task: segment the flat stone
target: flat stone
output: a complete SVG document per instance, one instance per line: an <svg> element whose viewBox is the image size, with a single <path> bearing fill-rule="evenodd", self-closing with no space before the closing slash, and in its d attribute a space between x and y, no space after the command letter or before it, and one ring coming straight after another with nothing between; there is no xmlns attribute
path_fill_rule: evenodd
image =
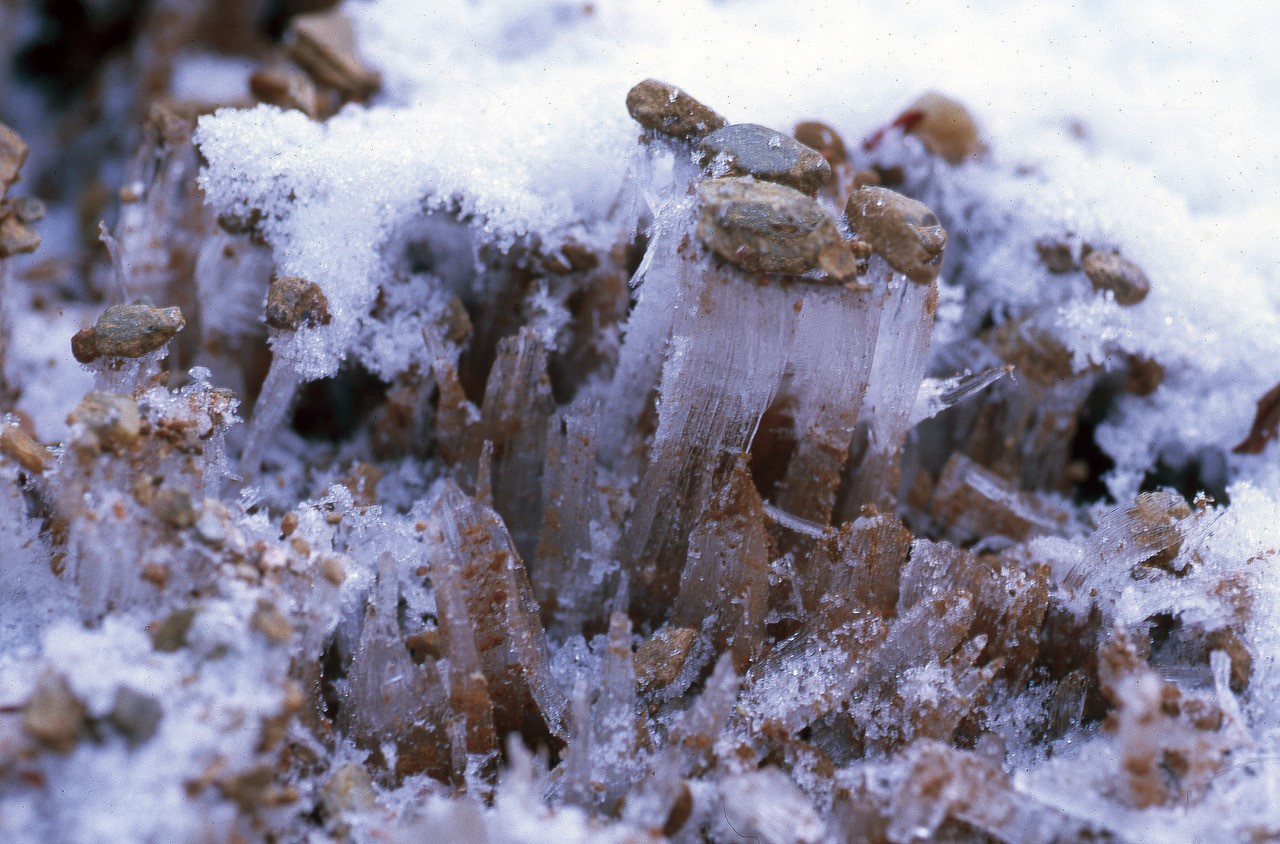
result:
<svg viewBox="0 0 1280 844"><path fill-rule="evenodd" d="M1146 298L1150 291L1150 282L1143 270L1134 262L1112 252L1094 251L1088 253L1080 264L1095 290L1111 290L1117 303L1124 306L1134 305Z"/></svg>
<svg viewBox="0 0 1280 844"><path fill-rule="evenodd" d="M649 78L637 84L627 93L626 104L629 114L643 127L675 138L690 139L708 134L726 125L726 120L714 111L675 86Z"/></svg>
<svg viewBox="0 0 1280 844"><path fill-rule="evenodd" d="M797 275L819 268L837 281L843 282L857 276L856 262L848 246L841 237L830 214L816 201L791 187L747 178L731 177L705 180L697 187L702 206L697 232L704 245L723 259L749 272L774 273Z"/></svg>
<svg viewBox="0 0 1280 844"><path fill-rule="evenodd" d="M760 179L789 186L810 195L832 179L831 166L821 153L784 134L757 124L733 124L724 127L703 138L700 144L705 164L716 158L727 165L731 173L738 175L750 175Z"/></svg>
<svg viewBox="0 0 1280 844"><path fill-rule="evenodd" d="M860 188L851 195L846 208L849 226L860 239L868 243L894 269L916 283L927 284L936 280L942 264L947 235L935 214L924 204L889 189L869 186Z"/></svg>

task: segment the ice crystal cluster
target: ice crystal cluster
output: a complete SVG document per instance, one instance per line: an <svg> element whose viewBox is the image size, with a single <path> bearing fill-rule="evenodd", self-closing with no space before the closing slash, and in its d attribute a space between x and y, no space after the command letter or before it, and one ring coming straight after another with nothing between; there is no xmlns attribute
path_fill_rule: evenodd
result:
<svg viewBox="0 0 1280 844"><path fill-rule="evenodd" d="M1280 838L1280 279L1272 235L1280 204L1275 118L1277 6L1266 1L1225 4L1207 19L1178 4L1099 2L1033 10L1020 4L418 0L0 3L0 644L0 840L10 842L568 842L1265 841Z"/></svg>

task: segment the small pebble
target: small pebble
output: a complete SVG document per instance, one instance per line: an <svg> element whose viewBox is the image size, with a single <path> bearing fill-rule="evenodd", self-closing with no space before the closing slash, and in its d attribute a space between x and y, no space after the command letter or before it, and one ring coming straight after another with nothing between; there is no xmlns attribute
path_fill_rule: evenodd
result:
<svg viewBox="0 0 1280 844"><path fill-rule="evenodd" d="M4 123L0 123L0 199L6 194L8 189L16 180L28 154L28 147L19 135Z"/></svg>
<svg viewBox="0 0 1280 844"><path fill-rule="evenodd" d="M920 97L905 110L898 120L905 127L907 132L920 138L928 151L954 165L981 152L983 148L978 128L973 118L965 106L956 100L935 92L927 92Z"/></svg>
<svg viewBox="0 0 1280 844"><path fill-rule="evenodd" d="M0 219L0 259L11 257L15 255L33 252L41 244L41 239L38 233L15 213Z"/></svg>
<svg viewBox="0 0 1280 844"><path fill-rule="evenodd" d="M1116 302L1124 307L1140 303L1150 293L1150 283L1146 275L1138 265L1114 252L1104 252L1096 250L1088 253L1081 262L1081 266L1092 284L1095 290L1110 290L1114 295Z"/></svg>
<svg viewBox="0 0 1280 844"><path fill-rule="evenodd" d="M288 110L298 110L313 119L317 118L319 111L319 102L315 86L308 76L296 68L287 64L259 69L250 76L249 83L250 91L257 100Z"/></svg>
<svg viewBox="0 0 1280 844"><path fill-rule="evenodd" d="M821 153L781 133L757 124L733 124L724 127L703 138L700 144L705 165L714 159L724 162L734 175L751 175L761 179L789 186L811 195L832 178L831 166Z"/></svg>
<svg viewBox="0 0 1280 844"><path fill-rule="evenodd" d="M125 737L129 747L135 747L144 743L154 736L163 715L163 708L158 700L153 696L136 691L123 685L117 690L112 709L106 719Z"/></svg>
<svg viewBox="0 0 1280 844"><path fill-rule="evenodd" d="M849 200L846 210L850 227L860 239L870 244L892 267L916 283L928 284L936 280L942 264L947 235L936 216L926 205L889 189L877 187L863 187L854 192Z"/></svg>
<svg viewBox="0 0 1280 844"><path fill-rule="evenodd" d="M141 419L136 402L130 396L102 391L96 391L88 393L68 417L68 423L82 425L97 438L100 447L115 452L122 451L136 444L140 436Z"/></svg>
<svg viewBox="0 0 1280 844"><path fill-rule="evenodd" d="M325 818L331 820L350 812L366 811L374 808L376 804L371 778L364 767L356 763L347 763L336 768L322 788L320 798L320 809Z"/></svg>
<svg viewBox="0 0 1280 844"><path fill-rule="evenodd" d="M160 308L139 304L113 306L106 309L93 327L83 329L72 337L72 349L76 359L84 364L101 357L118 357L137 358L160 349L186 325L179 307Z"/></svg>
<svg viewBox="0 0 1280 844"><path fill-rule="evenodd" d="M380 87L381 81L378 73L364 65L356 55L354 27L342 11L336 9L326 12L294 15L285 38L287 48L292 58L309 73L317 83L329 86L354 99L366 99Z"/></svg>
<svg viewBox="0 0 1280 844"><path fill-rule="evenodd" d="M152 503L152 510L159 519L176 530L182 530L193 526L197 520L190 491L184 489L165 486L156 493Z"/></svg>
<svg viewBox="0 0 1280 844"><path fill-rule="evenodd" d="M49 466L51 456L47 450L19 427L11 425L0 426L0 452L11 458L28 471L38 474L43 473Z"/></svg>
<svg viewBox="0 0 1280 844"><path fill-rule="evenodd" d="M842 138L835 129L824 123L817 121L804 121L797 124L793 133L796 140L802 144L819 152L832 167L847 163L848 159L846 147Z"/></svg>
<svg viewBox="0 0 1280 844"><path fill-rule="evenodd" d="M782 185L745 178L729 178L704 180L697 189L703 205L697 233L704 244L723 259L749 272L799 274L818 268L839 282L851 280L857 275L857 265L849 246L841 237L830 214L816 201L794 189Z"/></svg>
<svg viewBox="0 0 1280 844"><path fill-rule="evenodd" d="M726 125L727 120L677 87L650 78L637 84L627 93L626 104L629 114L643 127L675 138L690 139L708 134Z"/></svg>
<svg viewBox="0 0 1280 844"><path fill-rule="evenodd" d="M288 642L293 634L293 629L288 619L270 603L265 601L260 601L251 619L252 626L266 637L271 643L279 645Z"/></svg>
<svg viewBox="0 0 1280 844"><path fill-rule="evenodd" d="M296 277L285 276L273 279L269 287L266 309L266 320L268 325L275 329L293 331L302 328L328 324L331 320L327 299L319 286L312 282Z"/></svg>
<svg viewBox="0 0 1280 844"><path fill-rule="evenodd" d="M1036 242L1035 247L1040 260L1049 272L1055 274L1065 274L1078 269L1070 244L1053 238L1041 238Z"/></svg>
<svg viewBox="0 0 1280 844"><path fill-rule="evenodd" d="M83 703L75 697L65 678L58 674L47 672L38 679L34 690L23 710L22 726L25 733L42 744L59 753L68 753L75 747L86 725L86 709Z"/></svg>
<svg viewBox="0 0 1280 844"><path fill-rule="evenodd" d="M151 631L153 648L160 652L174 652L187 645L187 635L197 611L195 607L187 607L173 611L156 625Z"/></svg>

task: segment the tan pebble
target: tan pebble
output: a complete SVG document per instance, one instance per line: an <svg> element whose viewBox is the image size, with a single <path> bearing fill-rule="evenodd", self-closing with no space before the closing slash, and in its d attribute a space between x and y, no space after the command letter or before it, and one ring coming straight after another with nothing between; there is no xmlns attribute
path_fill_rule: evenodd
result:
<svg viewBox="0 0 1280 844"><path fill-rule="evenodd" d="M299 522L299 518L296 512L291 511L282 516L280 533L283 538L288 538L296 529Z"/></svg>
<svg viewBox="0 0 1280 844"><path fill-rule="evenodd" d="M320 808L326 819L333 819L349 812L367 811L375 807L376 801L370 776L364 767L356 763L347 763L335 769L321 790Z"/></svg>
<svg viewBox="0 0 1280 844"><path fill-rule="evenodd" d="M42 243L39 235L28 223L23 221L16 213L0 219L0 259L8 258L15 255L33 252Z"/></svg>
<svg viewBox="0 0 1280 844"><path fill-rule="evenodd" d="M904 274L913 282L924 284L933 283L941 268L947 236L938 219L928 207L917 201L885 188L863 187L852 193L846 208L849 225L859 239L869 243L893 269Z"/></svg>
<svg viewBox="0 0 1280 844"><path fill-rule="evenodd" d="M80 425L93 434L102 448L117 452L127 449L137 443L141 429L141 419L136 402L130 397L122 394L96 391L88 393L68 417L68 424Z"/></svg>
<svg viewBox="0 0 1280 844"><path fill-rule="evenodd" d="M99 357L119 357L136 358L158 350L185 326L185 320L178 307L158 308L140 304L112 306L104 311L93 327L80 330L72 339L72 352L80 362L87 363Z"/></svg>
<svg viewBox="0 0 1280 844"><path fill-rule="evenodd" d="M637 679L641 688L661 689L674 681L683 667L696 636L696 631L689 628L679 628L663 627L638 647L635 657Z"/></svg>
<svg viewBox="0 0 1280 844"><path fill-rule="evenodd" d="M252 626L266 637L272 644L283 644L289 641L293 634L293 629L288 619L270 603L265 601L259 601L251 620Z"/></svg>
<svg viewBox="0 0 1280 844"><path fill-rule="evenodd" d="M190 491L185 489L170 487L165 486L157 492L152 503L152 510L159 519L174 529L181 530L191 527L195 524L196 516Z"/></svg>
<svg viewBox="0 0 1280 844"><path fill-rule="evenodd" d="M319 286L314 283L300 278L286 276L273 279L269 287L266 309L266 321L270 327L288 331L328 324L331 320L327 299Z"/></svg>
<svg viewBox="0 0 1280 844"><path fill-rule="evenodd" d="M151 562L143 565L140 575L143 580L150 583L158 588L163 588L168 582L170 575L168 568L158 563Z"/></svg>
<svg viewBox="0 0 1280 844"><path fill-rule="evenodd" d="M0 123L0 199L4 196L10 186L16 181L28 154L28 146L17 133L5 124Z"/></svg>
<svg viewBox="0 0 1280 844"><path fill-rule="evenodd" d="M1040 260L1049 272L1055 274L1065 274L1078 269L1070 244L1053 238L1041 238L1036 242L1035 247Z"/></svg>
<svg viewBox="0 0 1280 844"><path fill-rule="evenodd" d="M1135 263L1113 252L1105 252L1096 250L1088 253L1080 264L1095 290L1110 290L1114 295L1116 302L1123 306L1135 305L1144 300L1150 291L1150 282L1141 268Z"/></svg>
<svg viewBox="0 0 1280 844"><path fill-rule="evenodd" d="M319 562L319 568L323 577L331 583L335 585L340 585L344 582L346 575L344 568L340 560L333 556L324 556Z"/></svg>
<svg viewBox="0 0 1280 844"><path fill-rule="evenodd" d="M44 472L50 464L51 456L48 451L18 426L4 425L0 430L0 452L11 458L28 471L39 474Z"/></svg>
<svg viewBox="0 0 1280 844"><path fill-rule="evenodd" d="M956 100L936 92L927 92L909 106L898 120L906 126L908 132L920 138L928 151L954 165L982 151L983 147L976 122L965 106Z"/></svg>
<svg viewBox="0 0 1280 844"><path fill-rule="evenodd" d="M821 153L783 134L756 124L730 124L703 138L700 143L704 165L714 160L728 166L730 174L751 175L757 178L789 186L811 195L832 178L831 166Z"/></svg>
<svg viewBox="0 0 1280 844"><path fill-rule="evenodd" d="M796 140L802 144L819 152L832 167L846 163L848 159L847 152L843 139L835 129L828 125L819 121L802 121L796 125L793 133Z"/></svg>
<svg viewBox="0 0 1280 844"><path fill-rule="evenodd" d="M626 104L629 114L643 127L675 138L690 139L706 135L726 125L725 119L712 110L677 87L649 78L637 84L627 93Z"/></svg>
<svg viewBox="0 0 1280 844"><path fill-rule="evenodd" d="M723 259L749 272L800 274L819 268L840 283L854 278L857 272L856 261L836 228L833 218L819 203L795 189L773 183L732 177L704 180L697 189L702 206L697 232L704 245Z"/></svg>
<svg viewBox="0 0 1280 844"><path fill-rule="evenodd" d="M292 20L285 37L286 47L291 57L310 74L317 83L329 86L352 98L365 99L376 91L381 83L379 74L365 65L356 55L355 33L351 22L340 9L326 12L296 15Z"/></svg>
<svg viewBox="0 0 1280 844"><path fill-rule="evenodd" d="M150 629L153 647L160 652L173 652L185 646L187 642L187 635L197 611L196 607L187 607L174 611L157 623Z"/></svg>
<svg viewBox="0 0 1280 844"><path fill-rule="evenodd" d="M319 114L319 101L315 86L309 77L299 70L286 64L282 64L257 70L250 76L249 83L250 91L257 100L288 110L298 110L314 120Z"/></svg>
<svg viewBox="0 0 1280 844"><path fill-rule="evenodd" d="M25 733L48 748L60 753L70 752L78 741L86 725L86 709L83 703L75 697L64 677L52 672L46 672L37 681L35 689L23 709L22 727Z"/></svg>

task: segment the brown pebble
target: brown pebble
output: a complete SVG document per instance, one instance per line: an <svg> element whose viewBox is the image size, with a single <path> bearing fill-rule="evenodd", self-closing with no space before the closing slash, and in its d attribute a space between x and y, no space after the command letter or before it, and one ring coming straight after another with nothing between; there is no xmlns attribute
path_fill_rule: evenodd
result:
<svg viewBox="0 0 1280 844"><path fill-rule="evenodd" d="M304 279L288 276L274 278L269 287L266 308L266 320L268 325L275 329L293 331L302 328L328 324L331 320L327 299L318 285Z"/></svg>
<svg viewBox="0 0 1280 844"><path fill-rule="evenodd" d="M68 417L68 423L82 425L97 438L99 446L110 451L120 452L136 444L140 436L141 419L136 402L130 396L109 392L95 391L88 394Z"/></svg>
<svg viewBox="0 0 1280 844"><path fill-rule="evenodd" d="M15 255L33 252L42 243L39 235L28 223L23 221L15 213L0 219L0 259L8 258Z"/></svg>
<svg viewBox="0 0 1280 844"><path fill-rule="evenodd" d="M730 173L736 175L751 175L757 178L789 186L807 194L813 194L833 177L831 167L821 153L781 133L757 124L732 124L719 129L700 141L704 165L715 160L728 166Z"/></svg>
<svg viewBox="0 0 1280 844"><path fill-rule="evenodd" d="M824 123L817 121L802 121L796 125L793 133L796 140L802 144L819 152L832 167L848 162L847 151L842 138L835 129Z"/></svg>
<svg viewBox="0 0 1280 844"><path fill-rule="evenodd" d="M1036 242L1035 247L1040 260L1049 272L1055 274L1064 274L1076 270L1078 266L1072 253L1071 247L1068 243L1052 238L1041 238Z"/></svg>
<svg viewBox="0 0 1280 844"><path fill-rule="evenodd" d="M793 188L747 178L706 179L697 187L702 206L697 233L704 244L723 259L749 272L799 274L818 268L841 283L856 277L857 266L849 247L841 237L830 214L816 201Z"/></svg>
<svg viewBox="0 0 1280 844"><path fill-rule="evenodd" d="M163 487L156 494L152 503L152 510L159 519L176 530L181 530L191 527L197 521L190 491L185 489L170 487Z"/></svg>
<svg viewBox="0 0 1280 844"><path fill-rule="evenodd" d="M318 563L319 569L323 577L334 585L341 585L347 576L341 561L337 557L331 556L323 556Z"/></svg>
<svg viewBox="0 0 1280 844"><path fill-rule="evenodd" d="M187 607L173 611L150 629L153 647L160 652L174 652L187 645L187 635L197 611L195 607Z"/></svg>
<svg viewBox="0 0 1280 844"><path fill-rule="evenodd" d="M72 352L81 363L88 363L99 357L118 357L137 358L160 349L185 326L185 320L179 308L175 307L160 308L139 304L112 306L105 310L93 327L82 330L72 337Z"/></svg>
<svg viewBox="0 0 1280 844"><path fill-rule="evenodd" d="M936 280L942 265L947 236L938 219L928 207L917 201L885 188L863 187L852 193L846 208L849 226L860 239L870 244L892 267L916 283L927 284Z"/></svg>
<svg viewBox="0 0 1280 844"><path fill-rule="evenodd" d="M1105 252L1095 249L1083 258L1081 265L1095 290L1110 290L1114 295L1116 302L1123 306L1135 305L1144 300L1150 291L1150 282L1141 268L1135 263L1114 252Z"/></svg>
<svg viewBox="0 0 1280 844"><path fill-rule="evenodd" d="M858 171L854 174L853 185L855 189L868 186L881 186L881 175L876 169L864 169Z"/></svg>
<svg viewBox="0 0 1280 844"><path fill-rule="evenodd" d="M4 123L0 123L0 198L4 197L8 189L16 180L28 154L28 148L26 144L18 134Z"/></svg>
<svg viewBox="0 0 1280 844"><path fill-rule="evenodd" d="M163 708L158 700L153 696L122 686L117 690L111 711L106 718L125 738L127 744L132 748L144 743L153 737L158 730L159 723L163 716Z"/></svg>
<svg viewBox="0 0 1280 844"><path fill-rule="evenodd" d="M677 87L650 78L637 84L627 93L626 106L633 119L646 128L675 138L690 139L708 134L726 125L727 120Z"/></svg>
<svg viewBox="0 0 1280 844"><path fill-rule="evenodd" d="M151 562L146 564L142 567L140 575L143 580L161 589L166 585L170 577L170 573L167 567L158 563Z"/></svg>
<svg viewBox="0 0 1280 844"><path fill-rule="evenodd" d="M1235 694L1243 694L1247 689L1252 678L1253 657L1238 634L1231 628L1222 628L1209 634L1206 644L1209 651L1224 651L1230 659L1229 687Z"/></svg>
<svg viewBox="0 0 1280 844"><path fill-rule="evenodd" d="M661 689L674 681L684 666L697 633L691 628L663 627L650 638L641 643L635 654L635 664L638 684L643 689Z"/></svg>
<svg viewBox="0 0 1280 844"><path fill-rule="evenodd" d="M281 522L281 528L280 533L283 538L288 538L296 529L299 522L299 518L296 512L291 511L283 515Z"/></svg>
<svg viewBox="0 0 1280 844"><path fill-rule="evenodd" d="M326 12L296 15L292 19L285 37L286 47L291 57L319 84L329 86L354 99L366 99L378 89L381 83L379 74L362 63L356 54L354 29L350 20L338 9Z"/></svg>
<svg viewBox="0 0 1280 844"><path fill-rule="evenodd" d="M289 110L298 110L315 120L319 113L319 102L315 86L308 76L296 68L285 64L258 69L250 76L249 85L252 94L258 101Z"/></svg>
<svg viewBox="0 0 1280 844"><path fill-rule="evenodd" d="M954 165L982 151L983 147L977 125L966 107L958 101L936 92L927 92L909 106L897 120L908 132L920 138L928 151Z"/></svg>
<svg viewBox="0 0 1280 844"><path fill-rule="evenodd" d="M1157 361L1147 358L1134 358L1129 361L1129 366L1124 385L1125 391L1139 396L1146 396L1152 394L1163 382L1165 375L1165 368Z"/></svg>
<svg viewBox="0 0 1280 844"><path fill-rule="evenodd" d="M32 695L24 707L22 726L25 733L48 748L60 753L68 753L73 749L86 725L86 709L83 703L75 697L64 677L52 672L47 672L38 679Z"/></svg>
<svg viewBox="0 0 1280 844"><path fill-rule="evenodd" d="M600 263L600 259L589 247L569 240L561 248L561 252L573 270L579 272L586 272L596 269Z"/></svg>
<svg viewBox="0 0 1280 844"><path fill-rule="evenodd" d="M1248 436L1233 448L1233 453L1254 455L1262 453L1280 430L1280 383L1269 390L1257 400L1255 416Z"/></svg>
<svg viewBox="0 0 1280 844"><path fill-rule="evenodd" d="M251 619L252 626L266 637L272 644L283 644L289 641L293 634L293 629L288 619L274 606L268 602L260 600Z"/></svg>
<svg viewBox="0 0 1280 844"><path fill-rule="evenodd" d="M51 458L50 453L33 438L16 425L4 425L0 430L0 453L11 458L28 471L38 474L42 473L48 468Z"/></svg>

